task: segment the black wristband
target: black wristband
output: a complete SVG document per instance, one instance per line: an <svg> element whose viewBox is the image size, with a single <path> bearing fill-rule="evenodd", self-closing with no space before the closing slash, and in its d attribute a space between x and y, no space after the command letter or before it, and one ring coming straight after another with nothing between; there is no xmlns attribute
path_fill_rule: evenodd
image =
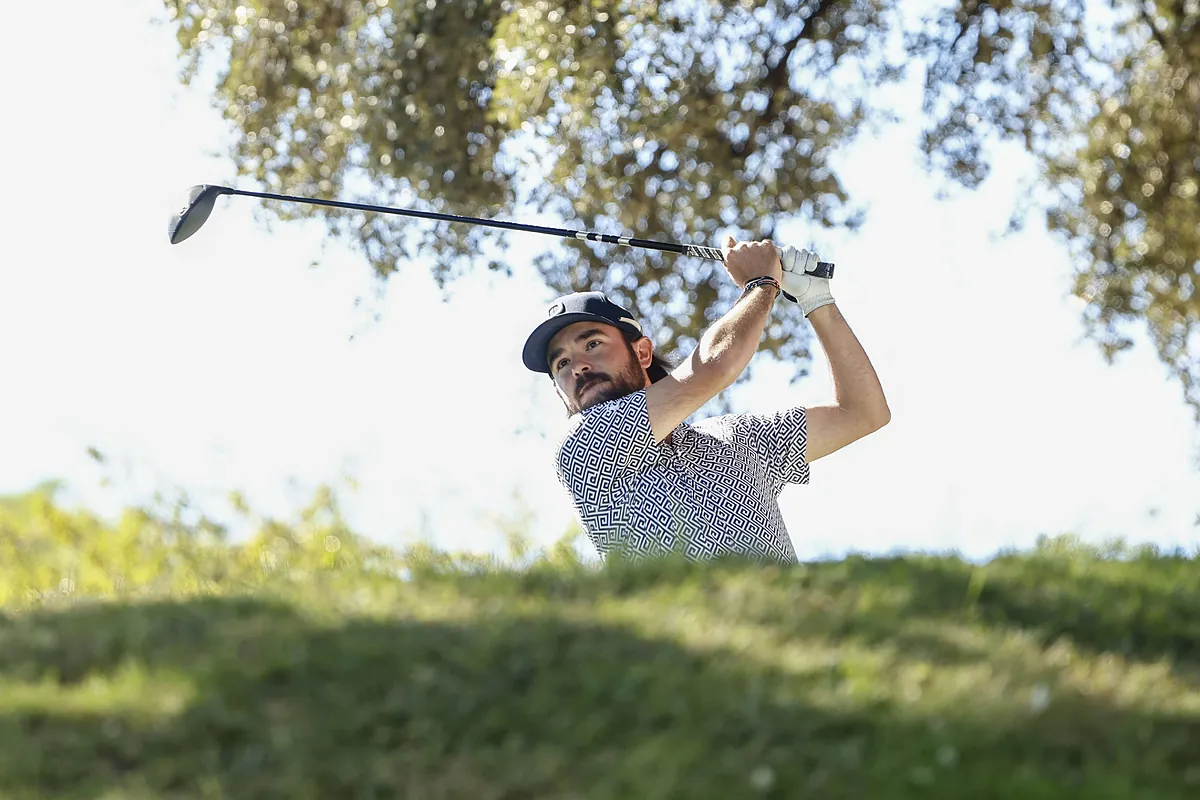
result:
<svg viewBox="0 0 1200 800"><path fill-rule="evenodd" d="M763 285L769 285L773 286L777 289L777 293L783 290L778 280L771 276L761 276L750 280L745 285L743 291L743 297L753 289Z"/></svg>

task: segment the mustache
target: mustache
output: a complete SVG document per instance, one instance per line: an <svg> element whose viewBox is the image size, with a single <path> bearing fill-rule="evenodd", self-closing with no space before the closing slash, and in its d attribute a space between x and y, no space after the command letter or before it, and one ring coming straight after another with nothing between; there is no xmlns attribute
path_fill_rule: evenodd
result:
<svg viewBox="0 0 1200 800"><path fill-rule="evenodd" d="M577 383L576 392L577 397L581 397L583 392L587 390L592 384L604 381L609 380L609 376L598 373L593 373L593 377L582 379Z"/></svg>

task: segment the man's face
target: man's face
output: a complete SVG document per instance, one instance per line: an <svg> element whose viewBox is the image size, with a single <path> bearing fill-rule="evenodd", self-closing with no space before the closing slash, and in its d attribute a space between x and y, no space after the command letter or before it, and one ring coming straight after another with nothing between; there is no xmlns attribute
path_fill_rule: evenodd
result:
<svg viewBox="0 0 1200 800"><path fill-rule="evenodd" d="M644 352L644 362L649 363L651 352L649 340L644 339L633 345L633 352L619 329L607 324L585 321L575 323L561 330L551 341L547 349L548 364L557 389L570 415L603 402L622 397L649 385L649 380L639 359Z"/></svg>

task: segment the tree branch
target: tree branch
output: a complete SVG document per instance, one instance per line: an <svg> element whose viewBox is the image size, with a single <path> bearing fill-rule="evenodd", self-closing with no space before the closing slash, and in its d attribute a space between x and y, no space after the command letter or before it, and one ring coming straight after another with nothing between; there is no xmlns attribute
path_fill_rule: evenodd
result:
<svg viewBox="0 0 1200 800"><path fill-rule="evenodd" d="M745 145L730 144L732 154L738 158L754 153L756 149L754 141L758 131L766 121L779 115L782 110L783 97L788 87L789 73L788 62L800 43L806 40L813 41L812 33L815 22L824 18L837 4L834 0L820 0L812 14L806 19L803 27L794 37L783 45L784 51L775 64L769 68L763 82L767 95L767 102L763 113L756 116Z"/></svg>
<svg viewBox="0 0 1200 800"><path fill-rule="evenodd" d="M1169 49L1168 44L1156 26L1145 5L1138 3L1137 5L1140 16L1149 29L1153 39L1159 43L1165 54Z"/></svg>

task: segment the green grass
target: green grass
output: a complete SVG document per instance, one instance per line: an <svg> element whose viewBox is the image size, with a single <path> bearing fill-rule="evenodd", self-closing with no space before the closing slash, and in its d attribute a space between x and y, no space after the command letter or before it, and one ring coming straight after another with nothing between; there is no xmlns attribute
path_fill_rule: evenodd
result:
<svg viewBox="0 0 1200 800"><path fill-rule="evenodd" d="M292 554L269 569L229 566L263 542L162 562L172 578L118 591L55 592L27 584L0 609L0 798L34 798L554 798L1200 798L1200 562L1156 553L1115 556L1058 543L977 566L949 556L858 558L781 568L729 562L690 566L674 562L589 569L560 556L519 569L457 567L452 559L408 554L409 581L362 561L304 561L304 541L326 542L328 531L313 529ZM9 587L37 579L26 547L25 572L4 577Z"/></svg>

